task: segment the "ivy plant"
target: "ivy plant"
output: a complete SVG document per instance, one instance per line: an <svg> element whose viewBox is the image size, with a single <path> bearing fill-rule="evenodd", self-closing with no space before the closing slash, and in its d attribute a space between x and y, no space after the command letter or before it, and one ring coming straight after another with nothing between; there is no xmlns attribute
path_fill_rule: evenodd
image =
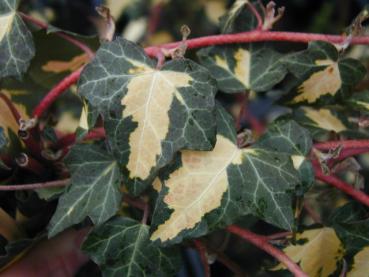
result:
<svg viewBox="0 0 369 277"><path fill-rule="evenodd" d="M158 34L154 15L177 7L175 1L132 1L122 8L113 1L106 1L107 7L98 7L99 36L85 36L62 30L20 11L23 7L18 0L3 0L0 4L0 270L5 271L17 267L17 262L40 245L64 236L73 230L82 230L81 251L96 265L103 276L175 276L186 268L186 254L192 248L196 249L204 276L209 276L217 264L223 264L226 274L261 276L367 276L369 269L368 164L369 140L369 95L365 55L356 51L358 45L369 45L369 36L362 35L368 10L361 12L344 35L330 35L273 31L273 25L283 17L284 8L276 9L275 4L237 0L227 10L225 1L208 1L221 3L223 16L214 20L209 13L208 23L219 33L190 39L190 27L181 27L182 40L144 47ZM139 11L144 7L153 13L145 38L133 39L125 32L117 33L113 15L118 19L125 16L137 24ZM253 259L250 247L261 250L254 264L244 266L229 258L237 255ZM245 241L244 249L233 250L239 239ZM288 48L279 41L291 43Z"/></svg>

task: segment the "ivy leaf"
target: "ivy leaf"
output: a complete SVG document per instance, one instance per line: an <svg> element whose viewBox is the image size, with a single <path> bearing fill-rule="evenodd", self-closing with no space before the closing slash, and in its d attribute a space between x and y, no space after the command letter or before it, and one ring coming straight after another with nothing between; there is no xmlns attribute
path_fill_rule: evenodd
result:
<svg viewBox="0 0 369 277"><path fill-rule="evenodd" d="M99 265L104 276L125 276L129 277L148 276L174 276L180 270L180 252L174 248L160 248L149 241L149 227L134 220L129 218L119 217L115 217L92 231L82 245L82 250L90 256L92 260Z"/></svg>
<svg viewBox="0 0 369 277"><path fill-rule="evenodd" d="M369 114L369 91L361 91L363 92L353 94L350 98L346 100L346 103L351 106L354 110L358 110L362 112L367 115Z"/></svg>
<svg viewBox="0 0 369 277"><path fill-rule="evenodd" d="M291 103L295 103L306 102L310 104L315 103L325 98L332 98L338 95L343 96L358 82L363 78L366 72L365 68L360 62L350 58L339 59L337 48L327 42L317 41L309 43L308 49L301 52L289 55L283 59L289 71L301 81L297 89L297 95L292 99Z"/></svg>
<svg viewBox="0 0 369 277"><path fill-rule="evenodd" d="M121 179L119 168L116 161L103 149L96 145L87 144L85 145L76 145L70 152L65 160L65 162L71 173L71 184L60 198L57 208L49 224L49 237L53 236L70 226L82 222L88 215L95 225L102 224L116 213L120 205L121 195L119 190Z"/></svg>
<svg viewBox="0 0 369 277"><path fill-rule="evenodd" d="M26 71L35 53L34 46L31 33L27 28L20 16L16 12L18 5L18 0L4 0L0 2L0 78L10 76L14 76L20 78L22 74Z"/></svg>
<svg viewBox="0 0 369 277"><path fill-rule="evenodd" d="M369 262L369 246L368 246L364 248L354 256L354 262L351 270L347 273L346 277L360 277L365 276L368 274L369 270L369 265L368 260Z"/></svg>
<svg viewBox="0 0 369 277"><path fill-rule="evenodd" d="M159 70L155 68L153 60L149 59L141 48L134 44L122 38L118 38L114 41L103 45L96 54L94 61L86 66L80 79L79 88L81 94L86 97L92 106L96 107L104 113L107 134L114 152L123 166L125 174L128 178L127 183L128 189L135 194L139 194L155 177L159 169L166 165L172 158L175 152L183 148L203 150L209 150L213 148L216 130L214 108L215 104L214 99L216 89L210 76L206 69L189 60L184 59L168 62Z"/></svg>
<svg viewBox="0 0 369 277"><path fill-rule="evenodd" d="M341 243L335 233L334 229L325 227L317 229L307 230L301 233L296 233L296 244L291 244L282 250L295 262L299 264L302 270L309 276L328 276L337 270L337 264L343 256L343 248ZM285 269L284 265L280 264L271 270L278 270Z"/></svg>
<svg viewBox="0 0 369 277"><path fill-rule="evenodd" d="M337 233L341 240L345 245L347 252L351 253L355 253L365 247L369 245L369 219L364 220L356 221L338 223L333 225Z"/></svg>
<svg viewBox="0 0 369 277"><path fill-rule="evenodd" d="M233 46L220 46L212 47L200 50L198 53L201 63L208 68L212 75L217 81L220 90L229 93L238 93L246 90L261 91L265 91L269 90L283 79L287 73L285 66L280 62L282 55L270 48L259 44L249 44L248 47L239 45Z"/></svg>
<svg viewBox="0 0 369 277"><path fill-rule="evenodd" d="M173 243L178 242L185 238L201 236L216 228L222 227L231 223L240 216L251 213L270 223L285 229L292 229L293 220L291 192L299 182L298 174L294 169L292 163L287 155L256 147L252 147L245 149L239 149L236 144L236 136L231 117L219 106L217 110L218 133L216 145L212 151L199 151L183 150L177 157L172 167L155 181L154 187L158 188L162 187L155 209L152 222L153 233L150 240Z"/></svg>
<svg viewBox="0 0 369 277"><path fill-rule="evenodd" d="M306 157L310 152L312 145L312 139L309 131L299 125L294 121L279 121L268 127L267 133L258 140L255 145L264 148L270 149L270 150L290 155L295 169L299 172L303 187L303 192L306 192L314 182L314 171L311 162Z"/></svg>
<svg viewBox="0 0 369 277"><path fill-rule="evenodd" d="M348 130L348 127L345 121L339 117L337 113L330 109L326 108L315 109L311 107L303 106L294 111L295 119L301 124L307 127L311 127L317 129L338 133Z"/></svg>

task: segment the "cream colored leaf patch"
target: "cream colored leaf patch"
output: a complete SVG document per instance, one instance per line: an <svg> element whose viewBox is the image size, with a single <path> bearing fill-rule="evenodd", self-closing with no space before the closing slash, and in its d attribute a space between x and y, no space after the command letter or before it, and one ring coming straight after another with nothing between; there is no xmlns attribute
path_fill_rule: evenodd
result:
<svg viewBox="0 0 369 277"><path fill-rule="evenodd" d="M347 273L347 277L365 277L369 276L369 246L367 247L366 247L355 255L354 258L353 268Z"/></svg>
<svg viewBox="0 0 369 277"><path fill-rule="evenodd" d="M169 190L168 194L165 196L164 201L173 212L167 221L157 228L151 237L151 241L159 239L163 241L174 239L182 230L193 228L196 224L200 222L202 217L206 214L220 206L223 195L227 190L229 185L228 182L227 168L232 164L240 164L242 161L242 150L238 149L236 145L229 140L219 134L217 137L217 143L212 152L206 152L182 151L182 167L171 174L165 184Z"/></svg>
<svg viewBox="0 0 369 277"><path fill-rule="evenodd" d="M336 235L335 231L331 228L322 228L318 229L308 230L301 233L297 233L296 238L297 244L288 246L283 250L294 262L298 263L303 271L310 277L327 277L337 269L337 264L342 258L344 253L342 244ZM284 265L280 264L272 270L278 270L285 269Z"/></svg>
<svg viewBox="0 0 369 277"><path fill-rule="evenodd" d="M134 77L128 85L128 91L121 103L125 106L123 113L123 118L132 117L133 122L137 122L138 126L130 135L129 142L131 151L127 167L130 173L130 178L137 178L146 179L150 174L151 169L155 166L157 157L162 154L161 142L164 140L168 132L170 123L169 114L170 107L174 96L183 104L184 101L178 91L178 87L184 87L189 86L192 77L185 73L166 71L151 71Z"/></svg>
<svg viewBox="0 0 369 277"><path fill-rule="evenodd" d="M293 99L293 103L297 103L305 101L309 103L313 103L317 101L320 97L328 94L334 96L338 92L342 85L342 82L339 69L338 63L331 60L317 60L315 65L322 66L327 66L322 70L314 73L305 81L299 86L298 91L299 95Z"/></svg>
<svg viewBox="0 0 369 277"><path fill-rule="evenodd" d="M322 129L330 131L333 131L337 133L347 130L346 126L343 123L339 118L332 114L332 112L328 109L315 109L308 107L303 107L302 109L306 117L314 122L314 126L315 126Z"/></svg>
<svg viewBox="0 0 369 277"><path fill-rule="evenodd" d="M89 60L89 58L87 54L83 54L73 58L69 61L59 61L55 60L53 61L49 61L44 65L42 66L42 70L46 72L58 73L67 72L73 72L77 70L82 66L86 64Z"/></svg>

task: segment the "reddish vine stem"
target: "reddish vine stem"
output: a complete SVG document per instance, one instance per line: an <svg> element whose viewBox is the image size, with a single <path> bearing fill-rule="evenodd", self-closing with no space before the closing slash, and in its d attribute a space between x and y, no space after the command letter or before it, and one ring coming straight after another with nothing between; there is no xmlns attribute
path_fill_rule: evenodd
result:
<svg viewBox="0 0 369 277"><path fill-rule="evenodd" d="M363 192L357 190L353 187L345 182L336 177L332 175L325 175L322 171L322 170L319 166L319 165L314 164L315 177L319 180L335 187L345 193L349 195L356 200L365 205L369 207L369 196Z"/></svg>
<svg viewBox="0 0 369 277"><path fill-rule="evenodd" d="M338 157L333 161L340 161L346 159L346 158L362 154L367 153L369 152L369 148L356 148L358 149L352 148L354 149L346 149L342 150Z"/></svg>
<svg viewBox="0 0 369 277"><path fill-rule="evenodd" d="M0 93L0 98L3 100L10 110L12 114L18 125L19 125L19 121L21 118L21 116L17 109L14 105L6 95L2 93Z"/></svg>
<svg viewBox="0 0 369 277"><path fill-rule="evenodd" d="M268 241L268 237L256 234L246 229L242 229L236 225L232 225L227 227L227 231L236 235L237 235L251 243L257 247L263 250L270 255L285 265L291 273L298 277L308 277L308 275L302 271L300 267L289 258L285 253L271 245Z"/></svg>
<svg viewBox="0 0 369 277"><path fill-rule="evenodd" d="M40 189L58 187L63 187L69 185L70 181L70 179L65 179L63 180L59 180L46 182L40 183L25 184L19 185L0 185L0 191L11 191L30 190Z"/></svg>
<svg viewBox="0 0 369 277"><path fill-rule="evenodd" d="M217 45L257 42L268 41L285 41L301 43L306 43L319 40L334 43L341 43L346 40L346 36L336 35L332 35L309 33L286 32L253 30L251 31L232 34L224 34L207 36L186 40L186 42L188 49L192 49ZM178 47L181 42L174 42L161 45L149 47L145 49L147 56L155 57L157 53L163 49L172 49ZM369 36L361 36L352 38L351 44L369 44Z"/></svg>
<svg viewBox="0 0 369 277"><path fill-rule="evenodd" d="M257 30L261 30L263 26L263 20L260 14L257 10L253 3L249 2L247 4L248 8L249 8L256 18L258 23L257 28Z"/></svg>
<svg viewBox="0 0 369 277"><path fill-rule="evenodd" d="M41 101L34 110L33 113L33 117L38 118L40 118L42 115L60 95L72 85L77 82L80 76L81 72L83 68L80 68L80 69L76 71L69 75L65 78L52 89Z"/></svg>
<svg viewBox="0 0 369 277"><path fill-rule="evenodd" d="M87 45L63 32L55 32L58 36L64 39L84 51L90 58L94 57L94 53ZM21 12L18 12L23 19L33 24L42 29L47 29L49 25L35 18Z"/></svg>
<svg viewBox="0 0 369 277"><path fill-rule="evenodd" d="M340 141L331 141L313 144L315 148L321 151L327 151L342 146L343 149L353 149L364 148L368 150L369 150L369 140L344 140Z"/></svg>
<svg viewBox="0 0 369 277"><path fill-rule="evenodd" d="M203 265L204 271L206 277L210 277L210 269L206 255L206 248L205 246L200 240L196 239L193 241L196 248L200 255L201 260Z"/></svg>
<svg viewBox="0 0 369 277"><path fill-rule="evenodd" d="M73 132L73 134L69 134L64 136L59 139L54 147L57 149L65 148L69 147L75 143L76 141L76 136ZM89 131L83 139L83 141L96 140L102 139L106 137L105 131L104 128L100 127L100 128L93 129Z"/></svg>

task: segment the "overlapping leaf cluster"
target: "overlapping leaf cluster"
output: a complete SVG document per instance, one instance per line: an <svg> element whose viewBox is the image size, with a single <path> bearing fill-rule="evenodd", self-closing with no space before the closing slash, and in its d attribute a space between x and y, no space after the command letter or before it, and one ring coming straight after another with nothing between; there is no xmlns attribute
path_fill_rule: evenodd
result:
<svg viewBox="0 0 369 277"><path fill-rule="evenodd" d="M314 174L309 158L313 139L321 139L333 133L351 138L368 136L367 131L348 119L358 114L368 114L368 92L353 93L353 89L366 73L365 67L357 60L345 57L335 46L325 42L311 42L307 49L299 52L284 53L271 43L257 43L208 47L197 52L198 59L179 58L168 61L158 68L155 60L147 56L143 48L121 37L104 43L99 48L93 60L84 67L77 90L83 101L82 114L76 134L79 141L95 126L97 121L102 120L107 137L104 143L80 143L74 146L64 161L71 175L71 183L62 193L48 227L49 236L54 236L69 227L84 222L88 217L95 226L81 247L100 267L104 276L172 276L179 271L181 264L180 243L210 234L250 215L279 229L293 231L299 230L294 241L283 250L311 276L328 276L339 271L343 263L349 263L348 276L364 276L369 270L365 261L369 255L368 222L365 209L348 204L334 212L324 226L306 228L295 219L301 200L314 184ZM31 36L16 11L17 1L5 0L0 5L0 37L0 77L14 76L19 77L26 71L35 51ZM248 93L251 102L266 102L270 104L270 113L277 111L266 132L245 148L240 148L233 116L222 106L221 96ZM85 56L72 53L70 62L50 61L38 55L25 77L33 82L36 87L46 83L37 77L61 79L65 72L88 63ZM17 121L9 121L12 111L6 101L20 82L7 80L2 87L0 102L0 153L24 147L21 143L14 145L12 137L17 135ZM220 30L225 33L253 30L256 26L256 17L246 8L248 1L238 0L220 20ZM148 198L150 214L148 221L141 222L137 210L127 209L123 197L127 196ZM45 33L35 33L35 41L44 39ZM285 269L281 265L268 268L273 271ZM0 170L7 170L7 166L0 159ZM23 118L27 118L27 107L22 107Z"/></svg>

